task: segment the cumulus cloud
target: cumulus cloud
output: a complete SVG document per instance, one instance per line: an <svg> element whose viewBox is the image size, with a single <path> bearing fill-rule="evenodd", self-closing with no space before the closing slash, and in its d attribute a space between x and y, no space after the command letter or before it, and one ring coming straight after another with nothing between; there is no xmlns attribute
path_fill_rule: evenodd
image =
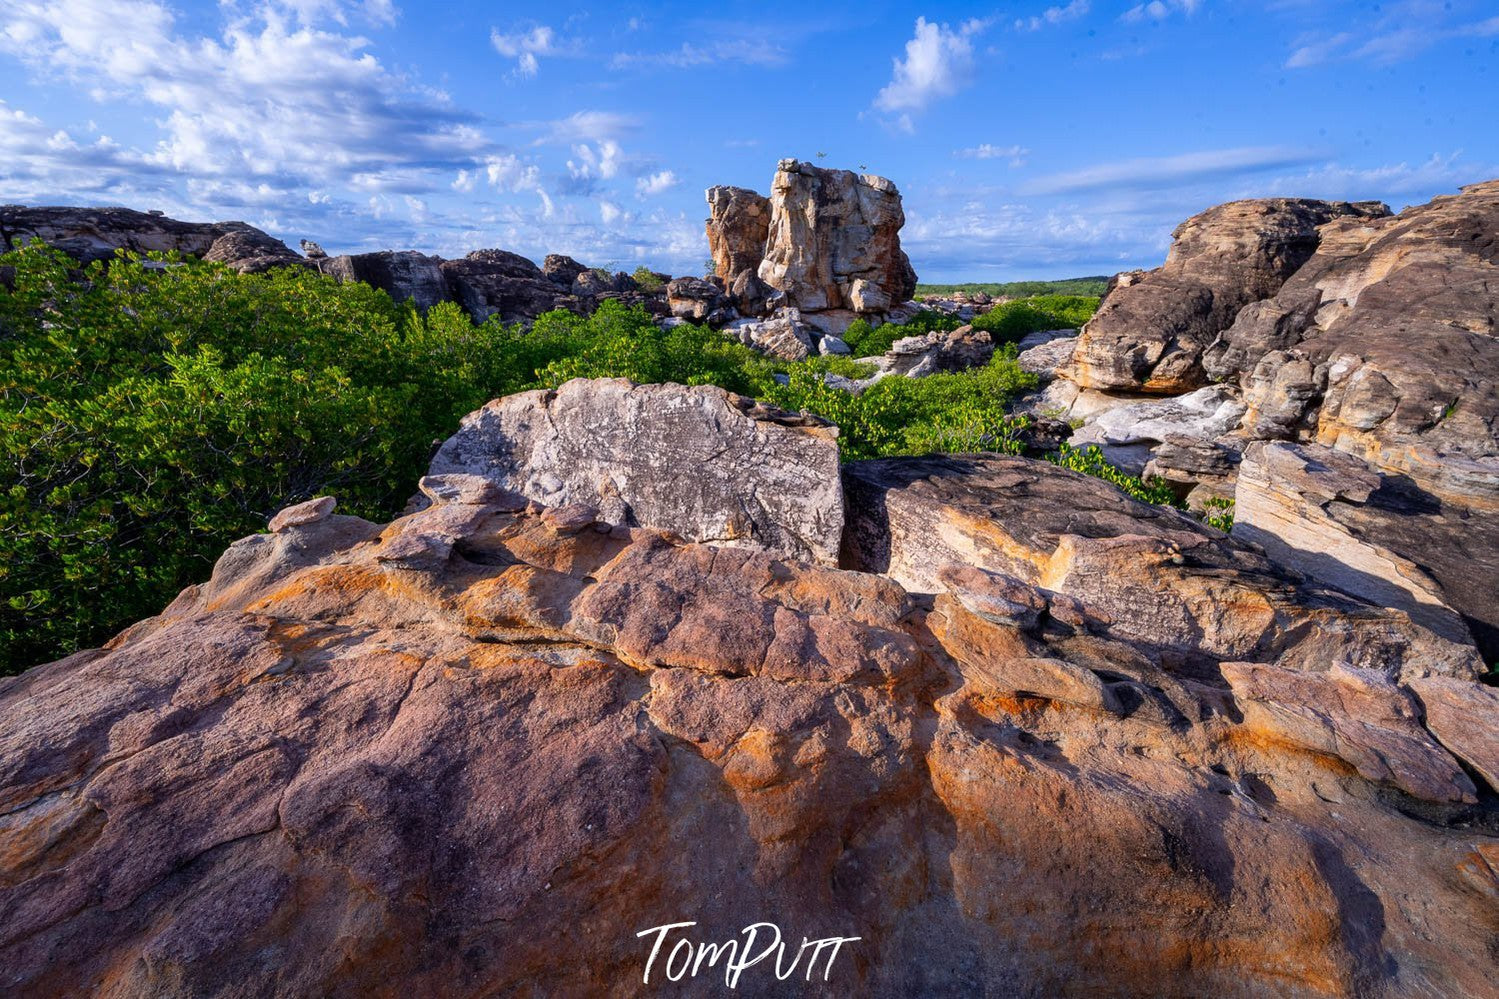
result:
<svg viewBox="0 0 1499 999"><path fill-rule="evenodd" d="M911 114L922 111L936 100L954 95L972 82L974 63L972 39L987 27L987 22L975 19L965 22L955 29L944 23L929 22L923 17L918 17L913 38L905 44L905 57L893 59L893 79L875 96L874 109L897 115L896 124L907 131L912 130Z"/></svg>
<svg viewBox="0 0 1499 999"><path fill-rule="evenodd" d="M1065 6L1055 6L1048 8L1041 14L1027 18L1016 19L1014 25L1017 30L1037 31L1045 27L1058 25L1081 18L1090 12L1091 6L1089 0L1073 0Z"/></svg>
<svg viewBox="0 0 1499 999"><path fill-rule="evenodd" d="M1126 23L1135 23L1164 20L1178 13L1190 16L1202 6L1202 0L1151 0L1151 2L1140 4L1127 10L1119 18Z"/></svg>
<svg viewBox="0 0 1499 999"><path fill-rule="evenodd" d="M680 181L673 171L668 169L637 178L636 189L637 195L643 197L659 194L679 185Z"/></svg>
<svg viewBox="0 0 1499 999"><path fill-rule="evenodd" d="M537 26L528 30L512 33L505 33L496 28L491 30L490 40L493 47L500 55L516 60L513 75L525 78L533 77L538 73L540 65L539 56L573 56L579 53L579 45L572 41L564 42L550 26Z"/></svg>
<svg viewBox="0 0 1499 999"><path fill-rule="evenodd" d="M955 150L953 154L955 158L984 160L993 159L1008 159L1011 167L1020 167L1026 163L1030 150L1018 145L1003 147L987 143L983 143L978 146Z"/></svg>

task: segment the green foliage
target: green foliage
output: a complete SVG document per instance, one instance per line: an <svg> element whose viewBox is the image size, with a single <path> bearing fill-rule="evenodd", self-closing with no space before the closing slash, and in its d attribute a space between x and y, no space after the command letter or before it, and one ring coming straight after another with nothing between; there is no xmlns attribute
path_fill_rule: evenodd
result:
<svg viewBox="0 0 1499 999"><path fill-rule="evenodd" d="M1099 300L1095 297L1064 295L1048 295L1002 304L975 318L972 325L977 329L989 332L993 340L998 344L1015 343L1031 333L1045 330L1075 328L1086 322L1098 308Z"/></svg>
<svg viewBox="0 0 1499 999"><path fill-rule="evenodd" d="M995 297L1010 297L1015 298L1045 295L1071 295L1101 297L1106 289L1109 280L1108 276L1091 276L1078 278L1049 281L1022 281L1003 283L929 284L918 284L915 294L918 299L929 297L946 297L959 293L974 294L983 293Z"/></svg>
<svg viewBox="0 0 1499 999"><path fill-rule="evenodd" d="M1017 451L1026 420L1005 413L1011 398L1035 384L1005 348L984 369L917 379L885 378L857 396L826 385L826 375L866 378L873 370L855 357L819 357L792 363L767 358L718 333L688 324L663 331L646 312L608 300L589 318L560 311L541 316L528 331L492 320L476 327L454 303L435 304L425 315L361 284L342 284L300 267L242 276L216 264L123 254L76 277L76 264L37 244L0 257L14 271L13 288L0 287L0 674L98 643L132 621L156 613L184 586L203 579L228 542L259 529L276 509L317 495L335 494L342 512L383 520L401 508L436 441L450 435L461 416L493 398L578 377L623 376L642 382L709 383L825 417L839 424L841 453L848 459L947 451ZM849 331L862 356L882 353L895 338L958 325L929 311L900 326ZM1087 303L1036 301L1016 320L1007 312L991 321L1005 335L1044 316L1048 327ZM1089 459L1061 458L1124 485ZM1163 501L1134 479L1133 496Z"/></svg>
<svg viewBox="0 0 1499 999"><path fill-rule="evenodd" d="M1035 386L1035 378L1018 367L1009 353L1000 353L988 366L970 371L912 379L895 377L882 379L857 396L827 385L815 368L800 364L789 372L789 385L772 384L766 393L768 400L782 407L814 413L839 425L840 452L848 460L943 451L978 450L1019 451L1015 436L1029 421L1005 413L1007 403L1018 393Z"/></svg>
<svg viewBox="0 0 1499 999"><path fill-rule="evenodd" d="M1047 460L1061 467L1102 479L1114 485L1133 498L1144 502L1181 508L1182 504L1173 491L1162 481L1155 479L1147 481L1128 474L1109 463L1099 448L1091 445L1079 449L1063 443L1057 453L1047 456Z"/></svg>
<svg viewBox="0 0 1499 999"><path fill-rule="evenodd" d="M1204 523L1226 533L1231 532L1234 522L1235 499L1231 498L1224 498L1214 497L1205 501L1202 519Z"/></svg>
<svg viewBox="0 0 1499 999"><path fill-rule="evenodd" d="M645 265L641 265L631 274L634 280L641 290L648 293L662 290L666 282L655 272Z"/></svg>
<svg viewBox="0 0 1499 999"><path fill-rule="evenodd" d="M896 340L915 335L922 335L935 330L950 330L958 328L960 321L932 310L923 310L912 317L910 321L902 324L886 323L875 328L865 319L856 319L842 337L849 346L852 357L872 357L884 354Z"/></svg>

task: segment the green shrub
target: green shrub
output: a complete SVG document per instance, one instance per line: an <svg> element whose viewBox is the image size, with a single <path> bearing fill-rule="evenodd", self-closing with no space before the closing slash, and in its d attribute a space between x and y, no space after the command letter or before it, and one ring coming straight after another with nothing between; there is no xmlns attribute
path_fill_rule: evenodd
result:
<svg viewBox="0 0 1499 999"><path fill-rule="evenodd" d="M1047 456L1047 460L1061 467L1102 479L1114 485L1133 498L1144 502L1181 508L1182 504L1173 491L1159 479L1146 480L1130 475L1111 464L1097 446L1091 445L1081 448L1076 448L1064 443L1056 453Z"/></svg>
<svg viewBox="0 0 1499 999"><path fill-rule="evenodd" d="M1004 283L932 284L918 284L915 294L918 299L929 297L947 297L960 292L972 295L982 293L995 297L1010 297L1014 298L1047 295L1072 295L1101 297L1106 289L1109 280L1108 276L1092 276L1079 278L1050 281L1020 281Z"/></svg>
<svg viewBox="0 0 1499 999"><path fill-rule="evenodd" d="M658 274L645 265L641 265L633 272L632 277L642 292L656 292L661 290L665 287L665 283Z"/></svg>
<svg viewBox="0 0 1499 999"><path fill-rule="evenodd" d="M922 335L937 330L952 330L961 325L960 321L932 310L922 310L904 324L886 323L874 328L864 319L856 319L842 337L849 346L852 357L872 357L884 354L895 341L909 336Z"/></svg>
<svg viewBox="0 0 1499 999"><path fill-rule="evenodd" d="M1205 500L1202 519L1204 523L1226 533L1231 532L1234 522L1234 514L1235 502L1234 498L1221 498L1216 497Z"/></svg>
<svg viewBox="0 0 1499 999"><path fill-rule="evenodd" d="M972 324L975 328L989 332L993 340L998 344L1017 343L1026 336L1038 331L1079 327L1093 315L1099 303L1097 297L1050 295L1002 304L975 318Z"/></svg>

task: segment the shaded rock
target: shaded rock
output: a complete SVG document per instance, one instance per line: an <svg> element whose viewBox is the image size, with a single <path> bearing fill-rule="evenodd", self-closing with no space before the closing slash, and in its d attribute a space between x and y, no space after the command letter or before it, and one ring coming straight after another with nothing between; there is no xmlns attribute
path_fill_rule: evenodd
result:
<svg viewBox="0 0 1499 999"><path fill-rule="evenodd" d="M1224 663L1222 669L1245 713L1246 726L1267 736L1344 760L1370 781L1390 784L1415 797L1438 802L1474 800L1475 788L1452 756L1435 744L1419 723L1420 712L1412 697L1379 672L1335 664L1324 672L1303 672L1256 664Z"/></svg>
<svg viewBox="0 0 1499 999"><path fill-rule="evenodd" d="M669 282L666 287L667 302L671 316L695 322L721 322L733 317L728 316L729 303L722 287L704 279L693 277L678 277Z"/></svg>
<svg viewBox="0 0 1499 999"><path fill-rule="evenodd" d="M1323 446L1256 442L1246 452L1236 485L1234 537L1259 545L1278 562L1378 604L1402 610L1424 626L1457 642L1473 640L1458 610L1480 624L1493 621L1494 591L1485 583L1499 573L1499 528L1445 509L1441 503L1390 480L1359 458Z"/></svg>
<svg viewBox="0 0 1499 999"><path fill-rule="evenodd" d="M7 251L38 238L83 263L112 259L117 248L144 254L151 251L174 251L191 256L219 261L240 272L258 272L273 266L303 263L303 258L269 235L242 222L190 223L169 218L160 213L141 212L123 208L61 207L29 207L18 205L0 205L0 242Z"/></svg>
<svg viewBox="0 0 1499 999"><path fill-rule="evenodd" d="M1447 677L1426 677L1412 680L1409 685L1419 700L1424 713L1425 726L1449 750L1466 763L1494 790L1499 790L1499 689Z"/></svg>
<svg viewBox="0 0 1499 999"><path fill-rule="evenodd" d="M1070 375L1083 387L1179 394L1204 385L1203 353L1247 305L1274 296L1294 273L1311 258L1319 244L1319 227L1339 217L1376 218L1389 214L1384 204L1312 201L1304 199L1263 199L1225 203L1190 218L1173 232L1173 243L1164 266L1137 279L1112 284L1096 315L1082 328Z"/></svg>
<svg viewBox="0 0 1499 999"><path fill-rule="evenodd" d="M461 304L477 323L497 314L505 323L534 319L546 312L559 308L581 311L578 300L548 278L530 259L502 250L476 250L461 259L442 261L441 269L453 300Z"/></svg>
<svg viewBox="0 0 1499 999"><path fill-rule="evenodd" d="M314 262L320 271L343 282L359 281L386 292L396 303L410 300L420 309L424 310L439 302L450 300L450 291L442 268L443 260L413 251L388 251L320 258Z"/></svg>
<svg viewBox="0 0 1499 999"><path fill-rule="evenodd" d="M570 288L578 277L589 269L585 266L567 255L549 254L543 260L541 271L544 276L555 283L565 288Z"/></svg>
<svg viewBox="0 0 1499 999"><path fill-rule="evenodd" d="M1336 661L1404 677L1441 673L1475 678L1483 667L1471 645L1428 631L1405 616L1299 580L1256 552L1171 509L1139 503L1100 480L1027 459L993 454L852 462L843 467L847 512L841 563L845 568L886 574L914 592L943 590L941 571L947 565L968 565L1005 575L1076 602L1097 631L1147 649L1182 670L1214 673L1223 659L1276 663L1291 669L1321 669Z"/></svg>
<svg viewBox="0 0 1499 999"><path fill-rule="evenodd" d="M743 344L753 347L770 356L795 361L804 360L818 351L818 331L803 322L800 310L782 308L765 320L744 319L731 322L724 328L725 332L735 337Z"/></svg>
<svg viewBox="0 0 1499 999"><path fill-rule="evenodd" d="M883 178L820 168L790 159L780 161L772 186L769 227L758 275L768 286L786 295L786 304L810 312L839 309L878 314L910 299L915 287L915 274L899 242L899 230L906 221L896 185Z"/></svg>
<svg viewBox="0 0 1499 999"><path fill-rule="evenodd" d="M836 563L843 516L834 427L817 419L783 412L711 386L636 385L621 379L591 381L577 378L554 391L532 391L494 401L464 419L461 429L440 448L428 474L463 473L487 477L503 488L554 507L583 501L597 508L609 523L658 527L692 540L759 548L789 559Z"/></svg>
<svg viewBox="0 0 1499 999"><path fill-rule="evenodd" d="M1076 347L1077 330L1053 330L1034 333L1023 338L1017 346L1018 351L1017 362L1021 369L1037 376L1042 383L1052 381L1069 364Z"/></svg>

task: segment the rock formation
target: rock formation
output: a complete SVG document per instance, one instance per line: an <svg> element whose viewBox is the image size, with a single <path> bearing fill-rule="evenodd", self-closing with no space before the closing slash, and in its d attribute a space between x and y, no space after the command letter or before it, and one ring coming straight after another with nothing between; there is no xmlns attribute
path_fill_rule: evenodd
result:
<svg viewBox="0 0 1499 999"><path fill-rule="evenodd" d="M450 294L440 259L412 251L381 251L354 255L324 256L312 261L320 272L346 282L361 281L386 292L397 302L410 300L419 308L424 310L439 302L450 300Z"/></svg>
<svg viewBox="0 0 1499 999"><path fill-rule="evenodd" d="M1297 199L1264 199L1232 202L1215 207L1187 220L1173 232L1173 242L1165 264L1155 271L1111 287L1097 314L1084 328L1075 353L1073 379L1083 387L1173 394L1197 388L1206 382L1201 355L1221 331L1231 326L1242 307L1272 296L1318 249L1319 227L1339 217L1370 219L1389 215L1385 205L1369 202L1355 204Z"/></svg>
<svg viewBox="0 0 1499 999"><path fill-rule="evenodd" d="M1026 459L892 460L850 467L845 570L603 522L593 506L530 504L497 480L458 472L423 479L427 506L384 527L308 504L226 551L209 579L108 645L0 682L0 957L7 995L640 995L648 928L693 919L695 940L727 941L754 919L772 920L791 937L859 936L814 995L1482 995L1492 990L1491 943L1499 927L1499 846L1492 804L1494 692L1476 683L1477 657L1406 617L1296 580L1255 552L1170 511L1137 505L1102 483ZM776 989L766 964L739 980L747 995ZM721 965L692 983L716 989Z"/></svg>
<svg viewBox="0 0 1499 999"><path fill-rule="evenodd" d="M140 212L125 208L39 207L0 205L0 250L9 250L37 238L65 252L82 263L111 259L118 248L137 252L170 251L221 262L241 272L258 272L277 266L300 263L303 258L269 235L242 222L192 223L171 219L158 212Z"/></svg>
<svg viewBox="0 0 1499 999"><path fill-rule="evenodd" d="M821 168L788 158L779 162L769 199L744 188L718 186L707 191L710 214L706 227L717 279L738 312L752 317L783 309L797 309L799 322L815 331L814 338L840 335L861 315L879 321L909 300L916 286L916 275L900 246L899 231L905 220L900 194L892 182L882 177Z"/></svg>
<svg viewBox="0 0 1499 999"><path fill-rule="evenodd" d="M1179 228L1167 264L1154 272L1121 275L1078 341L1073 358L1031 408L1059 408L1093 423L1073 438L1115 448L1114 455L1192 490L1193 500L1238 494L1234 532L1272 548L1280 559L1330 582L1421 615L1452 616L1429 602L1457 611L1488 657L1499 658L1499 589L1491 585L1499 564L1499 399L1499 308L1492 290L1499 278L1499 181L1489 181L1391 216L1381 205L1278 200L1229 203L1196 216ZM1210 391L1217 401L1210 426L1180 427L1155 419L1137 394L1188 393L1164 405L1177 410ZM1283 441L1300 447L1257 450L1252 461L1243 456L1255 441ZM1215 418L1237 412L1232 427Z"/></svg>
<svg viewBox="0 0 1499 999"><path fill-rule="evenodd" d="M589 505L606 523L664 529L691 541L748 546L783 557L836 565L843 518L835 427L815 418L784 412L712 386L637 385L622 379L588 381L575 378L554 391L536 390L497 400L465 418L459 431L442 446L431 463L430 475L461 473L483 476L508 491L550 506Z"/></svg>

